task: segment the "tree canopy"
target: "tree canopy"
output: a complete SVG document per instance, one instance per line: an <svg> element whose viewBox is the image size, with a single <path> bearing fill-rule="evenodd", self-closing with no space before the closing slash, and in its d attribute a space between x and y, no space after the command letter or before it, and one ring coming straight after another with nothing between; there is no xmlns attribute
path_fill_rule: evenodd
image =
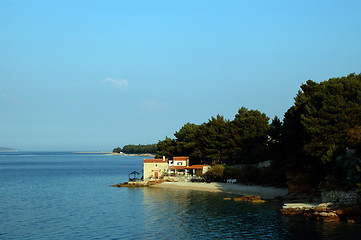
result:
<svg viewBox="0 0 361 240"><path fill-rule="evenodd" d="M178 131L174 134L175 139L167 138L157 143L158 156L179 156L183 155L190 156L193 162L236 164L255 163L266 160L273 159L273 165L286 174L296 171L305 173L315 180L315 185L338 166L346 166L354 172L361 167L360 160L350 162L345 156L348 148L357 149L356 155L361 158L361 74L351 74L345 77L333 78L319 83L309 80L304 84L302 84L293 104L284 115L283 123L277 116L270 122L269 116L256 110L249 110L244 107L239 109L233 120L229 120L220 115L211 118L205 123L198 125L191 123L187 123Z"/></svg>
<svg viewBox="0 0 361 240"><path fill-rule="evenodd" d="M361 130L361 75L350 74L347 77L335 78L319 83L310 80L303 84L295 99L294 105L286 112L284 120L282 141L284 153L283 158L284 163L288 165L288 169L307 172L314 181L318 182L331 173L340 165L335 161L346 154L346 148L360 148ZM348 161L343 156L344 161Z"/></svg>
<svg viewBox="0 0 361 240"><path fill-rule="evenodd" d="M301 86L302 91L297 94L294 105L285 113L284 124L286 134L284 141L290 149L297 149L297 154L312 161L320 161L324 164L332 160L339 155L345 153L346 147L353 147L348 141L351 135L355 136L357 128L361 126L361 75L350 74L346 77L339 78L335 78L319 83L319 84L310 80Z"/></svg>
<svg viewBox="0 0 361 240"><path fill-rule="evenodd" d="M126 145L122 148L118 147L113 149L113 152L117 152L118 153L122 152L128 154L139 154L148 153L153 154L157 153L157 146L156 144L152 144L142 145L138 144L140 145Z"/></svg>
<svg viewBox="0 0 361 240"><path fill-rule="evenodd" d="M175 139L166 138L165 140L159 142L157 146L158 150L158 156L166 156L179 155L190 156L194 162L238 164L236 163L254 163L263 160L261 156L265 155L266 149L267 133L269 129L268 117L257 110L252 110L242 107L236 115L234 120L231 121L220 115L211 118L205 123L198 125L190 123L186 123L179 131L174 134Z"/></svg>

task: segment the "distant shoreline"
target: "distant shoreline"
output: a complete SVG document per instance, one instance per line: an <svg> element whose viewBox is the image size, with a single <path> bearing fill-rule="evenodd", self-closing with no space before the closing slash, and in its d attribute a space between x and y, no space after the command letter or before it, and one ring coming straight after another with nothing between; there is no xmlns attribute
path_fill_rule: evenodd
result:
<svg viewBox="0 0 361 240"><path fill-rule="evenodd" d="M118 153L108 153L104 155L113 155L128 156L138 156L151 157L155 157L155 155L153 154L146 153L138 154L134 154Z"/></svg>
<svg viewBox="0 0 361 240"><path fill-rule="evenodd" d="M149 157L153 157L156 155L152 154L145 153L141 154L131 154L121 153L105 152L75 152L73 153L80 154L95 154L110 155L127 156L140 156Z"/></svg>
<svg viewBox="0 0 361 240"><path fill-rule="evenodd" d="M0 146L0 152L9 152L12 151L10 152L17 151L19 150L13 148Z"/></svg>

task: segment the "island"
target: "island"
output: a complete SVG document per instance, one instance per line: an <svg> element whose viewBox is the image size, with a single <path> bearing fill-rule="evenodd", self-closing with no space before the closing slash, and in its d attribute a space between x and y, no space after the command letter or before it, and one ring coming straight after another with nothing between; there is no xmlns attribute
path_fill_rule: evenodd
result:
<svg viewBox="0 0 361 240"><path fill-rule="evenodd" d="M0 151L3 152L14 151L18 151L16 149L5 147L0 147Z"/></svg>

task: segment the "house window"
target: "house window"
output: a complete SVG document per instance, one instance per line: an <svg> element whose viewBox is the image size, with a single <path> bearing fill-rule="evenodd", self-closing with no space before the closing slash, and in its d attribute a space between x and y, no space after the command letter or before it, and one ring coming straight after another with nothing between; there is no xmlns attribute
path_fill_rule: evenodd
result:
<svg viewBox="0 0 361 240"><path fill-rule="evenodd" d="M155 167L158 167L158 164L155 164Z"/></svg>
<svg viewBox="0 0 361 240"><path fill-rule="evenodd" d="M179 162L176 164L181 166L182 164L182 162Z"/></svg>

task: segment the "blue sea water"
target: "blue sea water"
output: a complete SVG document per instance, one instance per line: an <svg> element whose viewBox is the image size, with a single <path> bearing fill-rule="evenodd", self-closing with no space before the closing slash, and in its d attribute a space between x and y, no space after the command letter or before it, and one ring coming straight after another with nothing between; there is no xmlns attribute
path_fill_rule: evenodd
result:
<svg viewBox="0 0 361 240"><path fill-rule="evenodd" d="M129 173L135 170L141 173L143 157L115 156L96 154L80 154L60 152L1 152L0 157L0 239L227 239L358 239L361 235L361 226L357 224L335 223L320 223L300 217L292 217L280 216L278 203L255 204L225 201L227 194L177 189L149 188L111 188L110 185L126 181Z"/></svg>

